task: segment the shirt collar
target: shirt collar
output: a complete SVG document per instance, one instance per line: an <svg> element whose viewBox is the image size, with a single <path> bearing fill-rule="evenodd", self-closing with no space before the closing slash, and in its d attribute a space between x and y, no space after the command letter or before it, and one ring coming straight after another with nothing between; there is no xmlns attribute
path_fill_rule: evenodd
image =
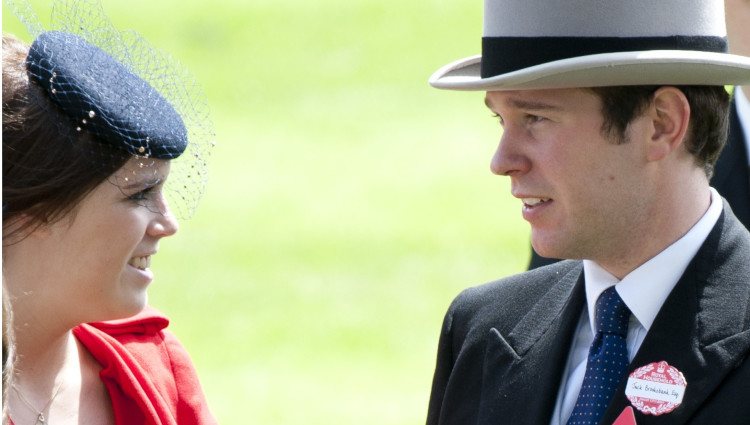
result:
<svg viewBox="0 0 750 425"><path fill-rule="evenodd" d="M746 149L750 154L750 102L741 89L741 87L737 86L734 91L735 103L739 120L743 133ZM750 155L748 155L748 161L750 166Z"/></svg>
<svg viewBox="0 0 750 425"><path fill-rule="evenodd" d="M616 290L641 325L648 331L661 307L718 220L723 208L722 197L711 187L711 204L702 217L686 234L664 250L637 268L620 280L591 260L583 260L585 284L589 321L593 333L596 333L594 313L596 300L602 292L612 286L616 286Z"/></svg>

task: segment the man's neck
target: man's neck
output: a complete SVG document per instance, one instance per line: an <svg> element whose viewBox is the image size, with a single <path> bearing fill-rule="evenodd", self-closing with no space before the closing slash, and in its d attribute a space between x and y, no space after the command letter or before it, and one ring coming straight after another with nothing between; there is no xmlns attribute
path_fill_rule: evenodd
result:
<svg viewBox="0 0 750 425"><path fill-rule="evenodd" d="M683 190L677 191L666 191L659 197L659 201L653 205L653 211L647 215L649 219L633 229L633 237L629 238L630 246L622 245L618 247L620 253L607 258L591 259L620 280L625 276L654 257L683 236L704 216L711 203L711 193L707 182L702 183L697 182L693 185L683 186Z"/></svg>

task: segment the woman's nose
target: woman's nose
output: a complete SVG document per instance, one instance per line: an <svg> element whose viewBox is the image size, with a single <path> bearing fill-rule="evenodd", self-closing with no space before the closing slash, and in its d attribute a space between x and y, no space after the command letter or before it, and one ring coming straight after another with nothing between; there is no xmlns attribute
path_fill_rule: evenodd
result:
<svg viewBox="0 0 750 425"><path fill-rule="evenodd" d="M161 238L173 235L179 230L179 223L164 199L164 202L159 211L154 213L154 218L150 224L149 229L149 233L153 236Z"/></svg>

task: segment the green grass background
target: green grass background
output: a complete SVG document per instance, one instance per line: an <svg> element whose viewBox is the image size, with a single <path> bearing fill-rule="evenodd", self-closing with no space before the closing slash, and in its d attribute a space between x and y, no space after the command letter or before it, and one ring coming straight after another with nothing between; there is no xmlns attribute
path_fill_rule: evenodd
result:
<svg viewBox="0 0 750 425"><path fill-rule="evenodd" d="M447 305L462 288L523 270L528 256L528 228L520 216L520 204L509 196L509 181L489 173L489 162L499 136L499 127L482 103L483 93L444 92L429 88L427 78L439 65L480 51L482 1L474 0L430 0L414 2L391 0L249 0L190 2L189 1L105 1L105 9L119 28L132 28L188 66L205 88L215 122L218 145L212 158L209 188L195 218L182 224L177 236L163 241L153 265L157 278L150 290L151 303L172 317L171 327L192 355L213 411L222 424L416 424L424 422L440 325ZM3 31L24 34L13 16L4 8ZM34 1L41 16L49 16L48 2Z"/></svg>

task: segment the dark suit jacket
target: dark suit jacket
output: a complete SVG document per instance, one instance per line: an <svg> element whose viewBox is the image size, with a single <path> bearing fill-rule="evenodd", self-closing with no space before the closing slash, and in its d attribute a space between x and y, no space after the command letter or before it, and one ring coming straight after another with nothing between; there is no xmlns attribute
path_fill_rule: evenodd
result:
<svg viewBox="0 0 750 425"><path fill-rule="evenodd" d="M750 229L750 171L748 165L748 153L741 124L737 113L736 104L733 103L731 108L728 139L717 162L711 184L730 204L735 214L746 228ZM529 269L535 268L554 263L560 260L539 256L532 248Z"/></svg>
<svg viewBox="0 0 750 425"><path fill-rule="evenodd" d="M572 339L585 299L581 261L568 260L463 291L454 301L446 314L440 339L427 421L428 425L521 424L548 424L551 419ZM630 371L650 363L664 360L682 371L688 383L682 405L670 413L655 417L635 412L638 425L709 424L750 424L750 238L750 233L737 219L725 201L724 211L704 243L667 299L630 366ZM601 423L610 425L629 403L624 394L624 379Z"/></svg>

